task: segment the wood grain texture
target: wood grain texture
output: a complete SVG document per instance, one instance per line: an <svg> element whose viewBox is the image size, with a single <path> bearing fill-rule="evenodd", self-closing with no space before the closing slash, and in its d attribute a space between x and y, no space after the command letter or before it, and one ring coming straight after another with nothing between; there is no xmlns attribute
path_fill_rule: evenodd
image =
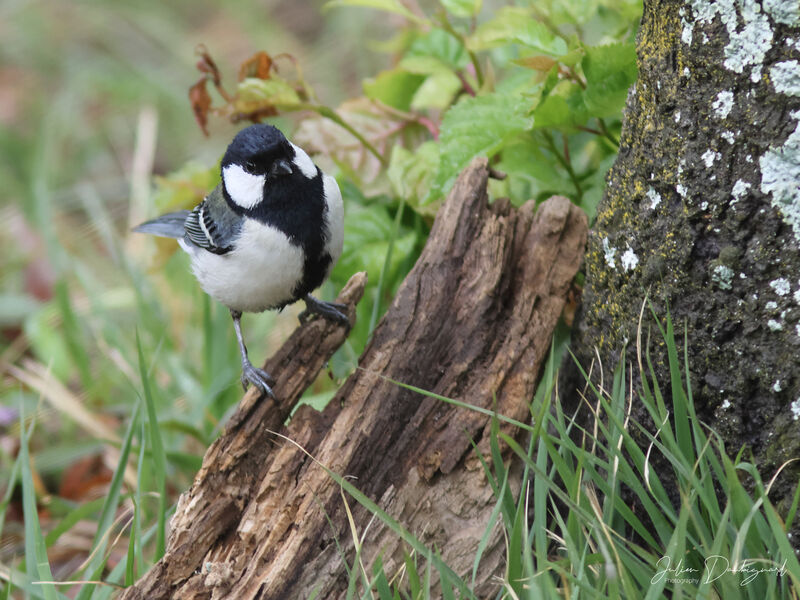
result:
<svg viewBox="0 0 800 600"><path fill-rule="evenodd" d="M532 201L517 210L504 200L488 204L486 186L489 172L486 160L478 158L461 175L436 219L425 249L398 292L360 360L359 366L322 413L303 406L285 429L264 410L241 408L231 427L209 451L196 483L178 504L167 554L124 598L308 598L344 598L347 582L342 553L352 562L353 544L344 506L347 501L361 536L372 516L342 491L321 467L293 444L270 434L267 429L279 430L327 467L344 476L431 547L438 547L445 561L460 574L470 573L476 550L495 501L471 446L471 439L487 452L488 417L409 391L386 380L396 380L524 420L571 282L581 263L587 234L586 217L565 198L551 198L536 210ZM394 534L375 519L364 537L363 562L368 565L379 552L389 575L402 565L404 547ZM498 531L486 550L478 575L480 597L494 589L493 575L502 575L503 543ZM282 377L280 368L270 366L272 373Z"/></svg>

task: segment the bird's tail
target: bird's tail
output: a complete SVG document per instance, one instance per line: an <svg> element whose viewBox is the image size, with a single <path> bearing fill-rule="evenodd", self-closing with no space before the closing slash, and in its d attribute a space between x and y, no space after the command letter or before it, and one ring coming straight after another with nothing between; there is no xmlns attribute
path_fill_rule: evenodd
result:
<svg viewBox="0 0 800 600"><path fill-rule="evenodd" d="M185 233L185 229L184 224L190 212L188 209L166 214L146 222L134 227L132 231L142 233L150 234L162 237L174 238L179 239L184 237Z"/></svg>

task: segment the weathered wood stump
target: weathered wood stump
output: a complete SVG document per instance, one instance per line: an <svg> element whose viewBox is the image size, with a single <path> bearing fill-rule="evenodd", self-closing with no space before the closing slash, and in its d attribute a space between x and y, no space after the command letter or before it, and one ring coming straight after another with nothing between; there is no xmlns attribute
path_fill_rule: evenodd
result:
<svg viewBox="0 0 800 600"><path fill-rule="evenodd" d="M302 326L265 368L279 377L274 389L281 405L248 394L221 437L209 449L192 488L181 496L171 527L166 554L123 598L275 598L343 598L347 584L342 552L352 562L353 544L342 490L318 463L296 446L300 446L322 464L346 477L428 546L438 548L445 562L461 575L469 572L495 500L470 442L487 451L488 416L419 394L387 381L392 379L521 419L529 418L529 405L572 279L581 265L587 234L586 217L565 198L553 197L536 210L532 201L517 210L504 200L488 204L486 186L489 174L486 160L479 159L463 172L435 221L428 243L362 355L358 368L322 413L302 406L286 427L281 426L293 403L345 336L336 325L317 322ZM403 564L404 543L377 519L368 528L361 557L366 565L379 553L386 572L391 575ZM485 551L478 576L486 593L494 588L491 575L502 575L504 545L498 532ZM347 502L361 536L372 516L350 497ZM354 304L363 289L363 280L355 279L339 299ZM297 445L271 433L278 430Z"/></svg>

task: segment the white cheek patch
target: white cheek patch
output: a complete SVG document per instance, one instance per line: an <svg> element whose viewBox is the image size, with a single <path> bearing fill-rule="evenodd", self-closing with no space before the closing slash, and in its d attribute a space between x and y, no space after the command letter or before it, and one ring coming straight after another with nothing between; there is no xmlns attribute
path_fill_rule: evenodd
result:
<svg viewBox="0 0 800 600"><path fill-rule="evenodd" d="M222 174L225 188L233 202L245 209L250 209L262 201L266 176L247 173L243 168L238 165L233 164L225 167Z"/></svg>
<svg viewBox="0 0 800 600"><path fill-rule="evenodd" d="M292 143L291 144L295 152L295 156L292 161L294 165L298 168L307 179L311 179L315 177L317 173L317 169L316 166L308 155L304 150Z"/></svg>

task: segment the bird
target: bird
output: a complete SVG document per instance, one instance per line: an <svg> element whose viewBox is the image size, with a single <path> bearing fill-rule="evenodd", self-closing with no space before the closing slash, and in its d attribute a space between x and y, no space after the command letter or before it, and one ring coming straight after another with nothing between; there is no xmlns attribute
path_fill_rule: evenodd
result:
<svg viewBox="0 0 800 600"><path fill-rule="evenodd" d="M189 256L192 271L204 291L229 309L239 347L242 369L241 382L245 391L251 383L264 394L275 398L272 388L275 382L271 375L250 363L241 327L242 313L281 309L301 299L305 301L306 309L299 315L302 323L317 315L350 328L344 304L320 301L310 293L325 281L342 253L344 237L344 210L342 196L335 178L320 170L305 151L288 140L278 128L268 124L253 124L238 132L225 151L220 166L221 181L194 209L168 213L138 225L132 231L175 239Z"/></svg>

